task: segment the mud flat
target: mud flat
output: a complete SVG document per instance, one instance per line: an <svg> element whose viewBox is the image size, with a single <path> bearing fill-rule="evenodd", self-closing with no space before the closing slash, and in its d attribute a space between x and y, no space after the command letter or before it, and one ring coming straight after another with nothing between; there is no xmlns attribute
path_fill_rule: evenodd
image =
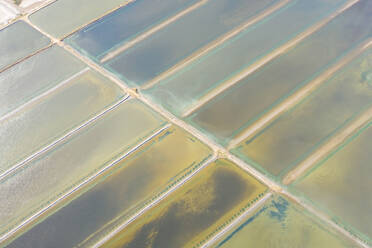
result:
<svg viewBox="0 0 372 248"><path fill-rule="evenodd" d="M194 126L208 133L210 137L225 146L234 138L246 129L262 116L295 92L303 87L313 79L341 59L359 45L363 43L371 37L372 31L371 23L372 19L370 13L372 6L370 1L362 0L353 5L340 14L327 24L287 52L276 58L268 63L213 99L187 118Z"/></svg>
<svg viewBox="0 0 372 248"><path fill-rule="evenodd" d="M175 182L200 166L211 156L211 150L195 138L178 127L170 127L160 133L133 153L114 166L112 170L99 180L91 185L79 196L33 227L7 246L12 247L69 247L85 246L91 244L93 240L98 240L127 218L135 210L151 201L175 183Z"/></svg>
<svg viewBox="0 0 372 248"><path fill-rule="evenodd" d="M113 238L103 245L103 247L155 247L159 248L176 247L199 247L219 230L225 226L254 202L264 195L267 188L236 166L227 160L217 160L202 170L184 185L161 202L150 211L141 216L118 233Z"/></svg>

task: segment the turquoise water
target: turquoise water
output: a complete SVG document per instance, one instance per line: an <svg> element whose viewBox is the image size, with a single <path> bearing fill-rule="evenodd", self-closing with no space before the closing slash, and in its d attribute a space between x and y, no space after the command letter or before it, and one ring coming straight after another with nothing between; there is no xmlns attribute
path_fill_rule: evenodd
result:
<svg viewBox="0 0 372 248"><path fill-rule="evenodd" d="M257 14L269 5L279 0L237 0L233 2L229 0L211 0L186 15L170 24L106 63L105 67L115 73L127 83L133 86L137 85L142 85L173 66L187 57L191 54L229 31L245 22L251 17Z"/></svg>
<svg viewBox="0 0 372 248"><path fill-rule="evenodd" d="M99 60L111 50L119 47L127 42L131 39L137 36L163 20L165 20L193 4L201 1L199 0L136 0L99 20L85 27L67 39L66 40L69 44L96 59Z"/></svg>
<svg viewBox="0 0 372 248"><path fill-rule="evenodd" d="M147 91L146 94L164 107L177 115L181 115L186 111L197 104L199 99L211 92L215 88L223 84L227 80L237 74L242 70L282 45L309 27L334 11L347 1L343 0L329 1L317 0L299 0L290 2L263 20L248 28L243 32L202 57L191 64L163 80Z"/></svg>
<svg viewBox="0 0 372 248"><path fill-rule="evenodd" d="M341 59L346 54L358 45L370 38L372 34L372 17L371 13L372 7L372 2L368 0L362 0L343 12L327 24L287 52L276 58L265 65L213 99L188 118L190 122L207 133L219 143L226 144L233 138L248 127L264 113L268 111L330 66Z"/></svg>

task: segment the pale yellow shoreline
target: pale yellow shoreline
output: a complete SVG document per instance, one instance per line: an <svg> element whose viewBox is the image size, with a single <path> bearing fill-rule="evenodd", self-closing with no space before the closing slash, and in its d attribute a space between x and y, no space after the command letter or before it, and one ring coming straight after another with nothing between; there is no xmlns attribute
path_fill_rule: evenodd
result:
<svg viewBox="0 0 372 248"><path fill-rule="evenodd" d="M327 225L337 230L345 236L359 244L362 247L369 247L358 238L353 235L333 222L330 217L308 205L295 196L288 192L276 183L272 181L267 177L255 169L250 165L242 161L233 155L227 150L208 138L207 136L185 122L179 119L158 105L139 94L134 90L128 87L124 82L108 71L88 58L84 57L70 47L66 45L61 41L52 37L52 40L67 51L94 68L96 70L100 72L107 77L111 79L120 87L131 95L147 105L163 116L172 123L180 126L187 131L191 133L209 146L217 153L221 153L235 161L240 167L247 171L270 187L274 191L282 193L301 205L314 214L319 218L327 223ZM47 37L51 37L48 33Z"/></svg>

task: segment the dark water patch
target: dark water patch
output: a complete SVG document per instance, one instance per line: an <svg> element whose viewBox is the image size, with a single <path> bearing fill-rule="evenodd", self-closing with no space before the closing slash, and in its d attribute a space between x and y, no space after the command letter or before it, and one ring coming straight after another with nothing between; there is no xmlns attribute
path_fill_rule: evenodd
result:
<svg viewBox="0 0 372 248"><path fill-rule="evenodd" d="M289 202L284 199L285 198L279 197L277 201L273 200L272 202L272 206L276 209L269 211L269 216L274 219L276 219L280 222L282 222L287 216L287 211L289 206Z"/></svg>
<svg viewBox="0 0 372 248"><path fill-rule="evenodd" d="M135 234L133 239L122 247L126 248L139 247L165 248L168 247L172 248L177 247L181 247L194 237L204 230L212 225L238 203L243 199L249 197L249 192L247 196L247 191L251 186L240 175L233 171L222 168L218 168L209 179L196 187L189 190L177 201L170 204L159 217L152 221L143 225ZM197 206L199 201L203 201L203 197L207 197L209 201L196 207L197 209L190 209L185 206L189 198L194 199ZM205 194L213 194L213 196L208 196Z"/></svg>
<svg viewBox="0 0 372 248"><path fill-rule="evenodd" d="M246 226L254 220L260 215L264 212L269 208L268 206L264 206L255 214L247 220L242 224L235 230L230 234L221 242L215 247L217 248L221 247L232 238L240 231Z"/></svg>
<svg viewBox="0 0 372 248"><path fill-rule="evenodd" d="M141 164L135 164L123 170L102 184L98 185L76 199L49 217L44 221L34 227L14 241L8 247L20 248L37 247L42 248L55 247L53 248L66 247L74 247L84 240L88 236L98 230L100 227L116 217L124 210L129 208L138 198L146 193L147 185L157 177L157 172L155 168L146 165L151 164L151 159L149 157L147 161L141 160Z"/></svg>

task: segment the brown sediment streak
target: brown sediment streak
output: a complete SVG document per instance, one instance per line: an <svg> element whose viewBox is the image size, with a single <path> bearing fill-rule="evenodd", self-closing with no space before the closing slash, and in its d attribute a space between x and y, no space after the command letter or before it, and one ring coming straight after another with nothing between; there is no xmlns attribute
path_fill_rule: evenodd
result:
<svg viewBox="0 0 372 248"><path fill-rule="evenodd" d="M182 114L182 117L186 117L193 113L216 96L220 94L229 88L237 83L242 79L246 77L254 72L275 58L284 53L321 28L337 16L361 0L352 0L343 6L338 10L331 15L326 18L308 29L284 45L276 49L271 53L265 56L261 59L249 66L241 72L223 83L218 87L214 89L208 93L203 97L192 107L188 110Z"/></svg>
<svg viewBox="0 0 372 248"><path fill-rule="evenodd" d="M190 64L210 51L214 49L222 44L240 33L250 26L258 22L279 9L291 2L293 0L283 0L267 9L258 15L251 18L246 22L221 37L210 43L206 46L200 49L182 61L178 63L166 71L155 78L151 80L141 87L143 89L148 89L152 87L158 83L165 78L171 75Z"/></svg>
<svg viewBox="0 0 372 248"><path fill-rule="evenodd" d="M316 210L298 198L287 191L283 187L260 172L251 165L243 161L231 153L225 148L208 137L203 133L194 127L182 120L176 117L161 106L153 102L141 94L138 94L123 81L111 72L110 72L90 59L82 56L72 48L66 45L63 42L59 44L66 50L104 75L109 78L125 91L130 93L134 97L138 99L172 123L182 128L207 145L217 154L221 155L225 158L227 158L233 162L245 171L269 187L272 191L283 194L287 196L321 219L330 226L354 242L365 248L370 248L360 240L341 227L334 223L330 217ZM102 242L93 247L99 247L105 242Z"/></svg>
<svg viewBox="0 0 372 248"><path fill-rule="evenodd" d="M150 36L154 33L162 29L175 21L190 12L198 8L210 0L201 0L177 14L156 26L145 32L141 34L132 40L128 42L111 52L110 52L106 55L100 60L100 63L105 63L131 47Z"/></svg>
<svg viewBox="0 0 372 248"><path fill-rule="evenodd" d="M145 139L127 152L123 155L95 173L71 189L55 200L51 202L46 206L25 220L20 224L2 236L0 238L0 244L5 242L21 231L28 226L38 218L43 215L47 214L47 212L51 211L59 205L62 201L67 200L73 195L94 181L125 158L137 150L156 136L163 131L169 128L172 125L167 124Z"/></svg>
<svg viewBox="0 0 372 248"><path fill-rule="evenodd" d="M349 137L363 126L372 119L372 107L371 107L355 120L336 134L325 144L318 149L311 155L307 159L302 162L295 168L287 174L283 180L283 184L287 185L291 183L295 180L305 172L309 170L314 165L340 145Z"/></svg>
<svg viewBox="0 0 372 248"><path fill-rule="evenodd" d="M235 138L229 143L228 150L234 147L244 140L252 136L265 127L281 114L293 106L299 103L303 99L310 94L319 87L322 83L328 79L335 73L350 62L364 51L369 48L372 44L372 38L349 53L342 59L335 64L305 86L287 98L281 103L272 109L266 114L246 129Z"/></svg>
<svg viewBox="0 0 372 248"><path fill-rule="evenodd" d="M116 83L124 92L128 92L132 97L136 98L145 104L165 118L171 123L179 126L209 146L213 150L215 154L223 155L224 157L229 159L241 168L269 187L272 191L285 195L309 211L322 220L328 225L363 248L370 248L364 242L338 225L327 215L309 205L299 198L289 192L279 184L260 172L251 165L243 161L231 153L225 148L209 138L203 133L194 127L182 120L176 117L161 106L144 97L141 93L138 93L127 85L124 81L118 78L118 77L90 59L83 56L62 41L57 40L50 35L46 34L50 38L57 41L56 43L70 53ZM351 1L350 6L355 3L358 1ZM36 25L30 24L34 27ZM349 6L345 6L346 9Z"/></svg>
<svg viewBox="0 0 372 248"><path fill-rule="evenodd" d="M126 221L117 227L111 232L98 241L93 247L96 248L96 247L100 247L112 238L127 226L138 218L147 211L155 206L160 203L161 199L162 200L188 182L191 178L204 168L209 165L217 159L217 158L218 157L214 156L213 157L209 159L205 162L197 169L190 174L177 184L154 201L140 210Z"/></svg>
<svg viewBox="0 0 372 248"><path fill-rule="evenodd" d="M280 185L272 181L267 177L257 170L252 166L245 164L244 162L233 155L225 148L219 144L211 140L203 133L194 127L182 120L176 117L168 111L162 107L154 103L149 99L145 97L131 88L115 75L111 72L107 70L90 59L82 56L71 47L62 42L58 44L69 52L74 55L82 61L86 63L93 68L117 84L124 92L128 92L131 96L138 99L158 113L165 118L170 122L182 128L191 134L202 142L206 144L220 157L228 158L235 163L240 167L255 177L260 181L269 186L272 190L276 191L280 191L282 190Z"/></svg>

